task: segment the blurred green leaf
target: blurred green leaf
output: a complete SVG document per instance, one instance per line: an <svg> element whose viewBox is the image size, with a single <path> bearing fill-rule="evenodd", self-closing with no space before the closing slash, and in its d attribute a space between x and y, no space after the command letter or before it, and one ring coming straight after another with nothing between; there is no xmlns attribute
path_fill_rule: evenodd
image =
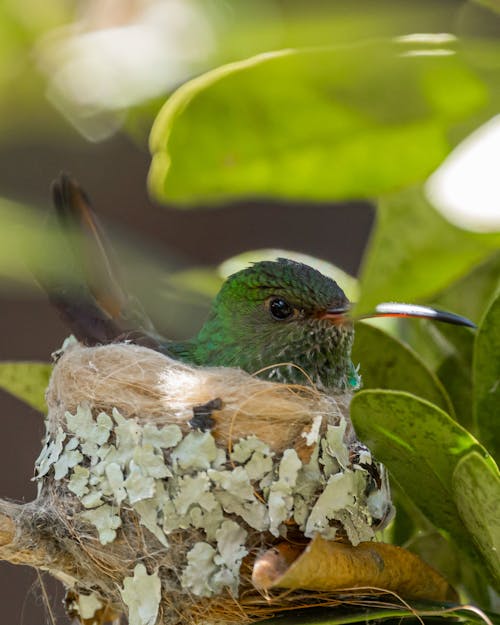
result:
<svg viewBox="0 0 500 625"><path fill-rule="evenodd" d="M408 41L392 42L382 41L361 45L315 50L285 50L263 54L218 68L183 85L169 99L155 121L151 135L152 164L150 174L150 189L157 199L185 204L227 199L240 194L319 199L334 199L369 197L423 180L444 158L452 146L447 131L474 113L476 124L488 99L488 87L467 66L448 39L449 55L433 54L435 43Z"/></svg>
<svg viewBox="0 0 500 625"><path fill-rule="evenodd" d="M33 275L39 271L45 271L49 266L53 274L70 283L75 280L75 273L79 270L81 275L82 268L76 267L57 228L52 228L44 221L40 212L21 204L0 198L0 278L14 279L23 284L32 286L34 281Z"/></svg>
<svg viewBox="0 0 500 625"><path fill-rule="evenodd" d="M422 0L412 3L397 3L381 0L375 4L369 0L359 0L355 3L345 0L327 3L320 0L311 0L307 3L297 2L278 2L270 0L232 0L230 7L223 3L211 4L216 12L212 23L217 28L218 42L218 64L243 58L268 50L284 48L337 45L382 37L398 36L402 33L411 32L423 33L448 32L459 10L455 2Z"/></svg>
<svg viewBox="0 0 500 625"><path fill-rule="evenodd" d="M475 335L475 331L468 328L429 321L421 321L417 323L405 323L403 327L403 336L408 342L421 356L424 361L437 377L445 388L447 394L453 405L456 419L463 426L475 433L472 412L472 354Z"/></svg>
<svg viewBox="0 0 500 625"><path fill-rule="evenodd" d="M462 230L452 225L437 213L416 189L408 189L381 201L375 230L364 258L362 272L362 297L359 307L362 312L373 309L378 302L388 300L408 301L423 300L432 301L435 294L470 271L474 266L500 247L500 233L479 234Z"/></svg>
<svg viewBox="0 0 500 625"><path fill-rule="evenodd" d="M261 249L242 253L226 260L219 266L219 273L225 278L234 273L248 267L251 263L268 260L273 261L280 257L289 259L309 265L337 282L351 301L356 301L359 296L359 289L358 282L355 278L331 263L311 256L306 254L288 250L276 249Z"/></svg>
<svg viewBox="0 0 500 625"><path fill-rule="evenodd" d="M407 548L412 538L419 529L423 526L430 525L429 521L421 513L409 498L399 487L395 482L391 482L391 493L392 501L396 509L396 513L389 527L390 534L390 538L387 542Z"/></svg>
<svg viewBox="0 0 500 625"><path fill-rule="evenodd" d="M434 297L432 301L433 305L447 309L466 316L476 323L479 323L495 292L500 289L500 251L496 250L486 260L472 267L470 271L448 286ZM460 335L462 329L469 333L471 354L472 350L473 335L467 329L459 328L457 333L451 331L458 329L440 326L441 330L446 333L449 339Z"/></svg>
<svg viewBox="0 0 500 625"><path fill-rule="evenodd" d="M496 459L500 457L500 343L500 293L492 302L483 319L478 331L475 344L473 367L474 408L475 420L477 424L481 439Z"/></svg>
<svg viewBox="0 0 500 625"><path fill-rule="evenodd" d="M32 362L0 362L0 388L8 392L41 412L46 412L45 391L48 384L52 369L52 365L44 363Z"/></svg>
<svg viewBox="0 0 500 625"><path fill-rule="evenodd" d="M420 556L425 562L432 563L432 566L438 570L452 586L458 585L461 580L460 562L461 562L460 554L453 543L452 543L435 530L430 530L426 532L419 532L410 543L404 546L410 551ZM397 509L398 516L401 509Z"/></svg>
<svg viewBox="0 0 500 625"><path fill-rule="evenodd" d="M371 449L376 457L387 466L391 476L424 514L439 530L452 537L457 546L473 559L478 567L482 567L482 557L478 557L473 540L459 514L454 498L452 486L453 473L458 462L463 456L475 450L485 458L488 454L473 437L438 407L422 399L401 391L365 390L355 395L351 405L351 417L359 438Z"/></svg>
<svg viewBox="0 0 500 625"><path fill-rule="evenodd" d="M497 590L500 590L500 474L497 467L491 462L486 460L478 453L474 451L462 458L454 470L452 482L454 498L460 515L479 548L491 571L497 584Z"/></svg>
<svg viewBox="0 0 500 625"><path fill-rule="evenodd" d="M214 268L195 267L194 268L182 269L171 273L166 279L167 284L189 292L212 300L218 292L224 281Z"/></svg>
<svg viewBox="0 0 500 625"><path fill-rule="evenodd" d="M500 13L500 0L475 0L478 4L482 5L498 13Z"/></svg>
<svg viewBox="0 0 500 625"><path fill-rule="evenodd" d="M65 130L59 116L55 113L45 97L45 86L36 63L39 51L36 44L45 34L60 27L73 17L74 7L65 0L53 0L41 3L34 0L20 0L16 1L4 0L0 5L0 137L4 139L8 137L9 141L18 141L20 133L28 136L29 131L40 130L49 133L52 138L63 135Z"/></svg>
<svg viewBox="0 0 500 625"><path fill-rule="evenodd" d="M468 328L429 321L410 322L406 320L399 324L400 334L421 356L428 366L437 376L443 384L454 406L457 419L462 425L475 432L472 413L472 357L476 332ZM436 295L430 297L428 302L437 307L463 314L477 323L500 282L500 253L494 252L487 259L453 282Z"/></svg>
<svg viewBox="0 0 500 625"><path fill-rule="evenodd" d="M356 327L356 333L353 351L353 360L355 364L360 363L363 389L375 388L407 391L438 406L450 414L454 414L453 407L442 385L438 379L427 367L416 352L395 338L368 323L359 323Z"/></svg>
<svg viewBox="0 0 500 625"><path fill-rule="evenodd" d="M427 0L403 4L385 0L380 0L375 4L369 0L358 0L355 4L349 0L338 0L331 2L312 0L306 3L271 0L233 0L229 3L210 3L200 0L195 2L196 7L209 23L214 33L214 48L189 75L196 75L213 68L271 50L328 46L350 45L354 42L369 41L383 37L396 37L404 33L450 33L462 7L452 0L431 1ZM126 128L140 138L141 145L155 115L164 101L164 97L127 112Z"/></svg>
<svg viewBox="0 0 500 625"><path fill-rule="evenodd" d="M466 364L460 356L454 351L447 355L436 370L436 375L445 388L453 404L457 421L464 427L470 430L473 430L472 403L472 382L470 362Z"/></svg>

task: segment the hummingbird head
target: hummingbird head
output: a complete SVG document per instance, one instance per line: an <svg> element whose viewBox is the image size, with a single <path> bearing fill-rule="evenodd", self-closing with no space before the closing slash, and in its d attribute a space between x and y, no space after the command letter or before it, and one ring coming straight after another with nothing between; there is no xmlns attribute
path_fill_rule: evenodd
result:
<svg viewBox="0 0 500 625"><path fill-rule="evenodd" d="M358 389L361 381L351 359L351 352L354 336L353 323L355 319L374 317L419 317L475 328L474 324L464 317L448 312L424 306L399 303L383 303L378 305L373 312L355 317L350 313L351 305L345 294L335 281L307 265L281 258L275 261L262 261L230 276L223 285L213 304L211 315L196 337L181 348L182 355L191 362L202 365L237 367L277 382L303 384L310 380L318 388L332 393Z"/></svg>
<svg viewBox="0 0 500 625"><path fill-rule="evenodd" d="M262 261L230 276L224 284L214 302L211 315L196 338L195 358L198 363L239 367L251 373L261 371L260 375L268 379L288 383L306 383L308 378L322 390L340 391L359 387L359 378L351 360L351 350L353 339L353 325L346 315L351 303L335 281L307 265L286 259L276 261Z"/></svg>

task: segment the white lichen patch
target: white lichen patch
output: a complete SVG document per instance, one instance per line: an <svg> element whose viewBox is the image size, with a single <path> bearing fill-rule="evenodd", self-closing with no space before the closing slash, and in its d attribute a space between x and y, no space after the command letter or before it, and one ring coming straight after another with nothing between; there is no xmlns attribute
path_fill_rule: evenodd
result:
<svg viewBox="0 0 500 625"><path fill-rule="evenodd" d="M76 495L80 499L89 492L88 481L89 481L90 473L89 469L81 466L76 466L68 483L68 489Z"/></svg>
<svg viewBox="0 0 500 625"><path fill-rule="evenodd" d="M128 476L124 483L124 487L127 493L128 501L132 505L142 500L149 499L153 497L155 493L155 480L147 475L147 471L142 466L137 464L134 460L131 460L129 464L129 471Z"/></svg>
<svg viewBox="0 0 500 625"><path fill-rule="evenodd" d="M123 584L123 589L120 589L121 596L128 609L128 619L129 625L155 625L161 598L161 581L157 572L148 575L146 568L143 564L136 564L134 571L134 576L125 578Z"/></svg>
<svg viewBox="0 0 500 625"><path fill-rule="evenodd" d="M91 621L98 610L103 609L103 603L94 592L88 595L82 594L78 594L77 605L73 609L77 611L82 621ZM97 618L95 622L97 623Z"/></svg>
<svg viewBox="0 0 500 625"><path fill-rule="evenodd" d="M51 468L57 461L63 449L63 444L67 434L59 427L56 434L55 438L51 439L47 439L40 454L35 462L36 474L37 479L41 478L47 474Z"/></svg>
<svg viewBox="0 0 500 625"><path fill-rule="evenodd" d="M174 467L179 467L181 471L198 470L204 470L208 469L214 464L218 466L224 464L226 457L224 450L218 448L212 435L208 432L203 432L195 431L188 434L177 446L173 451L171 457Z"/></svg>
<svg viewBox="0 0 500 625"><path fill-rule="evenodd" d="M214 470L209 470L208 475L216 488L216 492L222 491L232 496L235 500L243 502L247 501L250 502L255 500L255 496L253 488L248 475L243 467L237 467L231 470L220 471Z"/></svg>
<svg viewBox="0 0 500 625"><path fill-rule="evenodd" d="M208 541L215 541L217 532L224 520L224 515L223 510L220 504L216 501L216 506L209 511L205 510L198 506L194 506L189 510L188 525L204 531Z"/></svg>
<svg viewBox="0 0 500 625"><path fill-rule="evenodd" d="M330 521L337 520L341 522L352 544L356 545L363 541L373 539L373 531L371 527L371 516L367 508L363 508L357 505L362 496L362 491L367 486L362 472L347 469L343 472L330 476L325 488L317 500L311 511L305 527L305 535L312 538L317 532L326 538L335 539L337 529L331 526Z"/></svg>
<svg viewBox="0 0 500 625"><path fill-rule="evenodd" d="M200 596L208 597L221 592L226 588L236 595L238 590L239 582L239 571L242 559L248 552L245 546L247 532L235 522L231 520L224 520L216 533L216 548L205 542L197 542L187 555L188 563L184 570L181 581L183 587Z"/></svg>
<svg viewBox="0 0 500 625"><path fill-rule="evenodd" d="M111 491L117 504L119 504L127 498L127 492L124 485L125 481L122 468L117 462L110 462L105 464L104 471Z"/></svg>
<svg viewBox="0 0 500 625"><path fill-rule="evenodd" d="M326 455L334 458L340 465L344 469L349 465L349 451L345 443L345 438L346 422L344 418L338 426L328 425L324 443L323 444Z"/></svg>
<svg viewBox="0 0 500 625"><path fill-rule="evenodd" d="M210 488L210 480L206 472L203 471L192 477L190 476L181 477L178 483L178 491L174 501L177 514L183 517L191 507L199 503L203 507L209 510L215 508L217 502L213 494L208 492ZM203 505L204 500L207 505ZM207 495L210 497L206 500Z"/></svg>
<svg viewBox="0 0 500 625"><path fill-rule="evenodd" d="M182 587L201 597L208 597L213 595L214 593L211 581L218 568L214 561L216 553L216 549L209 544L204 542L197 542L187 554L187 565L184 569L181 580Z"/></svg>
<svg viewBox="0 0 500 625"><path fill-rule="evenodd" d="M138 502L134 507L135 510L139 516L141 524L149 530L159 541L164 547L168 548L169 545L168 540L163 529L158 524L158 505L161 505L163 492L161 492L156 495L155 501L146 500Z"/></svg>
<svg viewBox="0 0 500 625"><path fill-rule="evenodd" d="M183 532L184 549L176 558L175 580L182 590L203 597L217 595L225 590L238 595L241 562L248 552L247 541L250 533L269 532L275 536L286 536L287 526L294 522L307 538L319 534L331 540L342 530L353 544L374 538L372 514L381 519L388 504L388 494L377 496L366 467L372 463L371 454L362 445L351 463L349 449L345 442L346 422L342 417L337 425L323 426L323 416L315 418L298 442L309 447L307 460L302 461L293 447L278 455L255 434L234 440L229 448L218 444L211 432L191 431L184 433L176 423L158 427L150 423L141 425L137 419L123 417L116 409L94 415L88 406L82 405L73 413L66 412L65 421L45 446L37 462L37 478L41 485L48 477L67 484L68 491L81 503L80 518L94 526L102 545L115 541L127 513L134 512L140 524L158 540L157 550L170 550L171 535L176 534L175 544L179 544L179 532ZM155 576L136 567L133 578L126 578L122 595L129 608L131 624L144 625L152 618L156 599L146 595L141 599L139 589Z"/></svg>
<svg viewBox="0 0 500 625"><path fill-rule="evenodd" d="M268 502L270 525L269 529L273 535L278 536L280 532L280 528L285 521L292 516L292 512L294 501L293 496L298 474L302 464L295 450L288 448L284 453L279 465L278 474L278 480L272 483L269 489Z"/></svg>
<svg viewBox="0 0 500 625"><path fill-rule="evenodd" d="M310 429L311 430L302 432L301 436L306 439L306 445L311 446L318 442L319 437L320 429L323 422L323 415L317 415L314 419Z"/></svg>
<svg viewBox="0 0 500 625"><path fill-rule="evenodd" d="M116 531L121 525L121 519L114 508L106 504L104 504L94 509L85 511L81 513L81 517L91 522L96 528L99 534L99 540L103 545L113 542L116 537Z"/></svg>
<svg viewBox="0 0 500 625"><path fill-rule="evenodd" d="M67 425L70 432L77 434L79 439L82 443L82 451L85 455L90 456L97 455L97 450L108 440L113 424L112 419L105 413L101 412L94 421L89 405L79 405L74 415L69 412L65 414Z"/></svg>
<svg viewBox="0 0 500 625"><path fill-rule="evenodd" d="M215 584L221 591L226 585L235 595L238 589L239 571L242 559L248 552L245 546L245 542L247 537L247 532L234 521L227 520L222 523L220 529L216 532L217 546L217 554L214 559L215 562L219 567L214 579Z"/></svg>
<svg viewBox="0 0 500 625"><path fill-rule="evenodd" d="M182 432L179 426L172 424L159 429L155 426L151 424L146 424L143 429L143 437L142 435L143 445L151 445L157 449L168 449L177 445L182 440Z"/></svg>
<svg viewBox="0 0 500 625"><path fill-rule="evenodd" d="M252 435L241 439L234 445L230 457L232 461L239 463L244 463L251 457L254 452L258 452L262 457L270 457L274 455L267 444L259 440L255 435Z"/></svg>

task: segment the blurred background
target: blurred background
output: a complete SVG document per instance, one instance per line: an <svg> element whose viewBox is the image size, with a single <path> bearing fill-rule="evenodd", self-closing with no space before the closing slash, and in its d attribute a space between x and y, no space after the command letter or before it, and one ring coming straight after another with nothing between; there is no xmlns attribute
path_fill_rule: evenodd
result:
<svg viewBox="0 0 500 625"><path fill-rule="evenodd" d="M500 229L498 166L500 159L500 123L497 117L500 85L498 1L469 2L454 0L376 2L265 0L44 0L2 0L0 7L0 197L0 359L48 361L68 333L32 278L21 249L50 208L50 183L63 169L77 178L90 195L116 249L127 285L140 299L159 328L170 337L188 337L199 327L223 275L239 264L220 264L245 251L276 249L305 254L331 263L351 276L357 276L375 221L378 192L393 191L421 181L442 217L467 232L484 233ZM437 149L435 138L419 147L419 155L436 154L423 164L409 162L406 180L370 185L370 166L385 154L363 154L367 184L356 187L360 177L336 193L336 175L341 163L332 159L321 165L333 181L320 192L252 186L245 193L245 183L225 196L208 185L205 198L202 191L167 193L152 179L155 201L148 194L147 181L151 158L147 141L153 121L170 93L187 81L218 66L270 50L334 46L346 51L345 74L351 72L356 89L342 76L334 86L336 95L344 88L343 115L352 102L382 125L397 120L401 129L409 118L419 119L418 99L405 84L406 72L384 73L384 66L365 83L356 83L356 72L368 62L348 51L359 45L371 45L379 40L403 42L403 55L444 57L463 54L466 70L454 66L451 74L438 74L432 96L437 103L433 126L446 125L445 145ZM8 499L28 501L35 497L35 485L30 480L43 433L42 416L13 397L0 391L2 434L0 438L0 495ZM34 572L2 563L0 567L0 594L3 623L41 625L50 621L39 582ZM195 189L203 177L202 164L210 149L194 126L183 151ZM231 114L222 107L210 113L215 121L211 142L225 141L232 131ZM60 625L67 622L61 611L63 589L47 579L50 602ZM267 133L256 114L251 128L252 136ZM259 85L263 92L281 89L271 78ZM51 251L38 242L34 263ZM401 151L411 150L411 139L403 135ZM321 143L322 128L316 136L306 125L304 132ZM495 243L487 239L484 256L494 252ZM447 100L447 78L455 95ZM465 271L458 261L455 278ZM323 75L315 78L330 88ZM416 127L416 143L423 131ZM287 129L284 105L283 132Z"/></svg>

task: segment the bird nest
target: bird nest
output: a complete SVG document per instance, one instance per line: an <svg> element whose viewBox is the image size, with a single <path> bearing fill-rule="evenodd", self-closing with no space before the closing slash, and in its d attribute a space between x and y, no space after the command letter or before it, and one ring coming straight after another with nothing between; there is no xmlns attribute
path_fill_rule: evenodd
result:
<svg viewBox="0 0 500 625"><path fill-rule="evenodd" d="M0 528L1 557L48 570L68 587L67 610L87 625L99 624L127 612L130 625L251 622L292 607L339 602L334 589L368 585L365 578L342 577L326 585L311 572L290 581L285 580L301 557L323 546L325 553L336 546L346 561L352 557L345 550L364 548L380 570L385 556L372 550L374 531L390 518L392 507L384 469L357 438L348 417L349 395L328 396L311 388L269 383L238 370L223 368L192 368L141 346L119 344L90 348L73 343L59 355L47 393L46 441L36 464L37 500L29 505L1 509L14 523ZM432 577L426 568L422 577Z"/></svg>

